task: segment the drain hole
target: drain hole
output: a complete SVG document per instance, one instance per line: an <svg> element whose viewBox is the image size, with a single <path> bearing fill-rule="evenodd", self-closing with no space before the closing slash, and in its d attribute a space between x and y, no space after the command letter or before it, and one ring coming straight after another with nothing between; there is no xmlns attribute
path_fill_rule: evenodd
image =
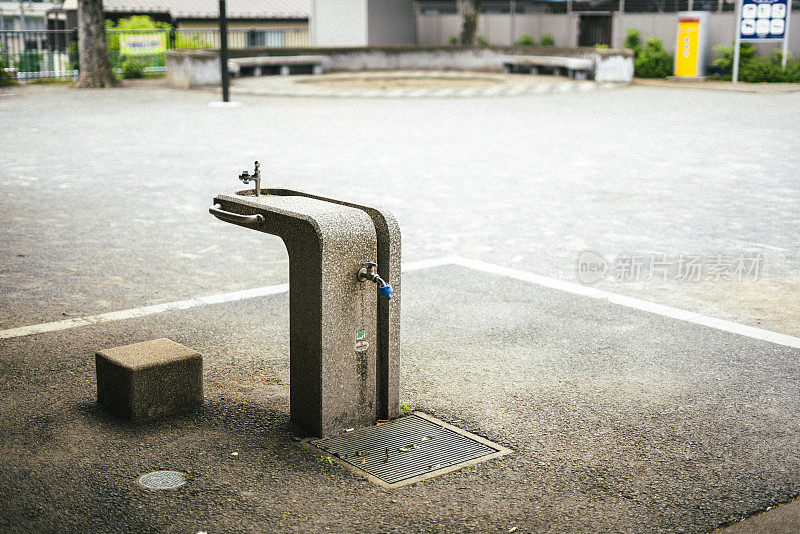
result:
<svg viewBox="0 0 800 534"><path fill-rule="evenodd" d="M136 481L139 485L148 489L163 490L175 489L182 486L186 483L187 479L185 474L177 471L163 470L150 472L140 476Z"/></svg>

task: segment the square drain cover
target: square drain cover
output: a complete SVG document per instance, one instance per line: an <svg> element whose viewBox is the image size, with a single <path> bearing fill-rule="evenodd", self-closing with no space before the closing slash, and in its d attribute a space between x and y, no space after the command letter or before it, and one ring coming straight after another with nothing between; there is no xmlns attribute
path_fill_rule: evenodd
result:
<svg viewBox="0 0 800 534"><path fill-rule="evenodd" d="M511 450L419 412L380 425L358 429L341 435L310 441L312 445L324 451L355 472L384 487L394 488L450 472L472 464L508 454Z"/></svg>

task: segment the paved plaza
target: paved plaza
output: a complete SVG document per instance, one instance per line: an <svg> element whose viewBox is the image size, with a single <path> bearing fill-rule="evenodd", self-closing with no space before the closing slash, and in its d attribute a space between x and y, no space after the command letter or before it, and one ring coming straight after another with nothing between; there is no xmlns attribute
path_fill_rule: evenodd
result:
<svg viewBox="0 0 800 534"><path fill-rule="evenodd" d="M800 494L800 239L800 129L800 92L776 94L636 86L513 94L362 98L256 95L234 89L235 107L212 107L213 92L172 90L156 79L117 89L84 91L55 85L4 89L0 94L0 187L3 260L0 277L0 524L3 531L314 532L705 532L790 500ZM288 418L288 294L276 288L288 281L287 253L280 239L219 222L206 211L216 193L242 188L236 176L261 161L262 184L381 205L397 216L403 236L402 402L514 450L507 456L396 490L386 491L298 445ZM94 354L97 350L166 336L204 354L206 405L190 416L132 427L109 417L95 403ZM188 485L175 492L147 492L134 484L137 476L159 468L188 472ZM601 276L590 280L581 265L601 266Z"/></svg>

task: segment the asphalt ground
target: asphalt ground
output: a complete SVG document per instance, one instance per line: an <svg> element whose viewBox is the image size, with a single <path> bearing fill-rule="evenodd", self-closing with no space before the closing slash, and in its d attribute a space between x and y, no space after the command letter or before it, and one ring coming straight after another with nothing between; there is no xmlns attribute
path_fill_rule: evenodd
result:
<svg viewBox="0 0 800 534"><path fill-rule="evenodd" d="M387 492L312 453L291 438L300 434L288 423L288 300L284 294L3 341L2 351L3 445L0 455L0 500L5 503L2 521L4 531L325 531L468 531L507 532L576 531L587 532L704 531L793 497L800 491L800 433L795 422L800 402L798 372L800 351L458 267L439 267L406 274L404 285L402 398L417 408L514 449L514 454L408 487ZM195 415L134 427L110 419L95 404L93 350L165 336L198 350L205 356L206 406ZM175 469L190 474L189 484L175 492L152 492L136 487L135 477L154 469Z"/></svg>
<svg viewBox="0 0 800 534"><path fill-rule="evenodd" d="M404 277L402 399L428 413L515 449L510 456L392 492L383 491L297 446L288 419L288 302L283 294L0 341L0 503L0 524L7 531L224 531L237 530L428 531L707 531L798 495L797 350L461 267L448 266L411 272ZM281 241L219 222L205 211L215 193L239 187L234 176L260 159L265 183L384 205L398 217L404 237L405 261L456 254L575 282L576 255L587 248L607 257L629 253L763 254L763 268L758 281L599 281L600 288L791 335L798 335L797 155L798 94L772 95L634 87L587 94L558 94L473 100L350 100L241 97L239 108L208 108L209 95L145 84L111 91L78 91L56 86L6 90L0 101L0 193L3 199L0 328L5 329L286 282L286 254ZM206 357L206 406L193 415L134 428L108 418L94 403L94 350L165 336L198 350ZM133 484L139 474L161 468L185 470L191 482L175 493L149 493Z"/></svg>

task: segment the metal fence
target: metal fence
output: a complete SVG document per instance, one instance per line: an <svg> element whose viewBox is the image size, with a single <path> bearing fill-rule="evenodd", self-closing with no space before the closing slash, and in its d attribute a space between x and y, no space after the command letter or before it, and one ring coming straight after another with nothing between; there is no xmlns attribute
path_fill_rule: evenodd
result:
<svg viewBox="0 0 800 534"><path fill-rule="evenodd" d="M76 30L59 30L17 31L1 30L0 35L0 66L20 80L43 78L77 78L79 66ZM107 30L108 51L112 66L119 75L128 70L139 70L143 72L162 72L166 71L165 52L169 50L214 49L220 47L220 33L218 29L158 29L154 30ZM308 28L255 29L232 29L228 31L228 46L232 49L257 48L287 48L309 46Z"/></svg>
<svg viewBox="0 0 800 534"><path fill-rule="evenodd" d="M0 67L20 80L43 78L72 78L77 76L77 32L73 30L28 30L24 31L4 30L0 32Z"/></svg>

